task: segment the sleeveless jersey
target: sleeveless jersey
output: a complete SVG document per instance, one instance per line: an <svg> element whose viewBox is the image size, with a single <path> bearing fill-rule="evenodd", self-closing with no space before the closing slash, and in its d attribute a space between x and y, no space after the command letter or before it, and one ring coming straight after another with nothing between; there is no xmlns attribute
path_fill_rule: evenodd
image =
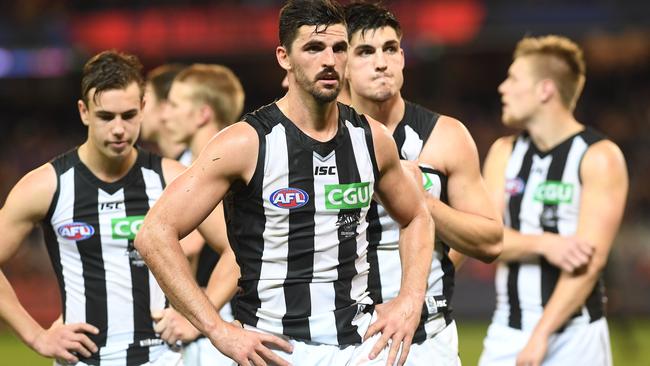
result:
<svg viewBox="0 0 650 366"><path fill-rule="evenodd" d="M256 171L248 185L232 188L225 205L229 239L241 269L240 288L234 316L242 322L274 334L282 334L297 339L327 344L344 345L361 343L365 329L358 329L354 322L357 316L371 309L367 289L368 263L367 259L366 218L378 173L370 127L366 119L347 106L338 103L339 122L337 135L328 142L319 142L306 135L284 115L275 103L261 108L243 119L257 131L259 139L259 152Z"/></svg>
<svg viewBox="0 0 650 366"><path fill-rule="evenodd" d="M74 149L50 161L57 174L57 188L43 225L45 241L61 290L63 317L65 323L85 322L99 328L99 335L87 334L100 350L87 359L80 357L81 362L94 365L138 365L154 360L168 348L153 331L153 322L150 315L151 310L162 309L166 306L165 296L133 244L136 233L139 229L148 210L159 197L165 185L161 165L161 158L139 149L137 160L126 176L113 183L106 183L97 178L79 159L78 150Z"/></svg>
<svg viewBox="0 0 650 366"><path fill-rule="evenodd" d="M402 272L399 254L399 241L400 229L398 223L391 218L381 205L373 201L369 217L370 224L369 233L371 267L369 288L374 302L381 303L395 298L399 292ZM414 337L414 342L418 343L438 333L452 320L450 305L454 283L454 267L448 256L449 246L436 238L434 252L427 284L426 299L420 323ZM424 146L432 132L440 115L407 101L404 116L393 133L401 160L417 160ZM447 176L440 171L430 167L420 166L423 173L423 183L427 192L447 203Z"/></svg>
<svg viewBox="0 0 650 366"><path fill-rule="evenodd" d="M588 127L547 152L540 151L534 144L526 132L518 136L513 145L513 149L507 165L504 197L505 201L504 219L505 225L524 234L541 234L546 231L564 236L570 236L576 233L579 215L581 192L580 168L583 156L591 145L604 138ZM540 256L530 261L513 261L499 264L495 278L497 298L497 303L493 321L517 329L532 330L540 318L545 306L552 294L560 274L561 270L548 262L544 257ZM583 306L565 325L592 322L603 317L604 301L604 288L601 280L596 285Z"/></svg>

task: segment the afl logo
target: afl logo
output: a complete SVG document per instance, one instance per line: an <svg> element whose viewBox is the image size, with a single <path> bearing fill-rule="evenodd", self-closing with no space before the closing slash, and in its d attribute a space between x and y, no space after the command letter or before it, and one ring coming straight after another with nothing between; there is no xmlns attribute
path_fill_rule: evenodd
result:
<svg viewBox="0 0 650 366"><path fill-rule="evenodd" d="M507 180L505 186L505 192L512 196L520 194L524 191L525 185L524 181L521 178L517 177L519 178L509 179Z"/></svg>
<svg viewBox="0 0 650 366"><path fill-rule="evenodd" d="M270 202L276 207L289 209L302 207L309 201L309 197L307 193L301 189L293 188L282 188L272 193L269 198Z"/></svg>
<svg viewBox="0 0 650 366"><path fill-rule="evenodd" d="M80 222L72 222L61 226L57 229L57 233L62 237L69 240L73 240L78 241L85 240L89 238L93 235L95 231L93 226L86 223Z"/></svg>

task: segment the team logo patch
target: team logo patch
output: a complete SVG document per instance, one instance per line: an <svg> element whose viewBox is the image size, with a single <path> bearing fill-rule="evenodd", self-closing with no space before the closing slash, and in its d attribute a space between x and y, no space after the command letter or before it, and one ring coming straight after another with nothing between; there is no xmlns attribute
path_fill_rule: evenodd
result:
<svg viewBox="0 0 650 366"><path fill-rule="evenodd" d="M505 189L508 194L512 196L520 194L524 191L525 187L525 183L522 179L518 177L519 178L509 179L507 180L505 185Z"/></svg>
<svg viewBox="0 0 650 366"><path fill-rule="evenodd" d="M303 190L296 188L283 188L277 190L270 195L269 199L272 204L277 207L282 208L290 209L297 208L301 207L308 203L309 199L309 195Z"/></svg>
<svg viewBox="0 0 650 366"><path fill-rule="evenodd" d="M58 235L66 239L71 240L80 241L85 240L89 238L94 234L95 230L93 226L83 222L74 222L66 224L59 227L57 230Z"/></svg>
<svg viewBox="0 0 650 366"><path fill-rule="evenodd" d="M325 185L325 204L327 209L357 209L369 206L372 196L369 182L360 182L362 183L340 184L335 184Z"/></svg>

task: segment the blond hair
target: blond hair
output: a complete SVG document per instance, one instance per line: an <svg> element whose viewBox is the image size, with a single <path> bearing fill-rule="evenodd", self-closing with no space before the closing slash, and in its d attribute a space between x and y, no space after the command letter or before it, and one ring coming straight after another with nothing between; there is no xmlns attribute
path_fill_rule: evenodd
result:
<svg viewBox="0 0 650 366"><path fill-rule="evenodd" d="M526 56L534 56L534 68L539 78L548 78L554 81L558 90L563 105L570 110L574 109L578 99L583 89L586 77L585 72L586 68L582 50L578 45L571 40L565 37L556 35L548 35L537 37L526 37L519 41L514 52L514 58Z"/></svg>
<svg viewBox="0 0 650 366"><path fill-rule="evenodd" d="M244 104L244 93L242 85L236 75L226 66L215 64L194 64L179 73L174 80L180 82L189 83L193 85L191 99L196 103L204 103L210 107L214 113L218 123L229 125L238 121L242 113Z"/></svg>

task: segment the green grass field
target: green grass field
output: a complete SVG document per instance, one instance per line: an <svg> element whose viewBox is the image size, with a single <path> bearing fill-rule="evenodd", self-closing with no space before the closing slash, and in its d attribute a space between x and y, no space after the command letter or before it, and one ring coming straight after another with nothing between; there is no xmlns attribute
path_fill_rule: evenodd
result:
<svg viewBox="0 0 650 366"><path fill-rule="evenodd" d="M612 342L614 365L631 366L646 366L650 364L650 349L647 345L650 338L650 320L632 320L624 323L609 320ZM38 356L24 345L10 333L6 331L0 333L0 364L4 365L33 366L51 366L52 361ZM459 329L460 351L463 365L468 366L476 365L482 348L482 341L487 328L487 323L481 322L459 321L458 331Z"/></svg>

